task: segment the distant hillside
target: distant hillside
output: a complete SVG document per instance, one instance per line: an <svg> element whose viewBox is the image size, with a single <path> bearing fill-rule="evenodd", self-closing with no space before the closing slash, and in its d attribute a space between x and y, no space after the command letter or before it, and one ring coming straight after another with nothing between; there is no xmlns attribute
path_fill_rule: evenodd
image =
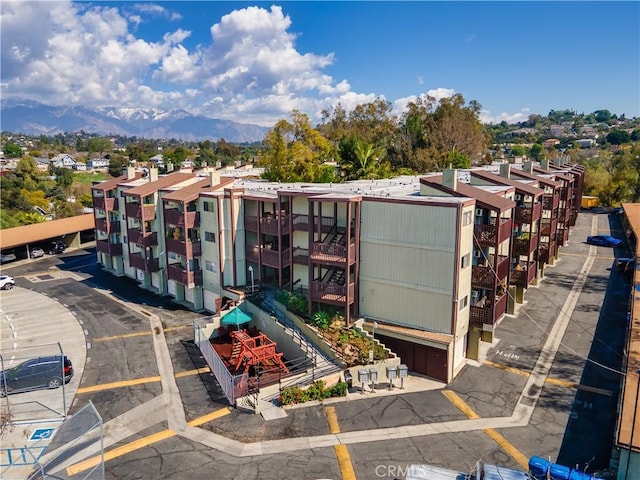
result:
<svg viewBox="0 0 640 480"><path fill-rule="evenodd" d="M112 135L135 136L145 138L173 138L185 141L200 141L207 140L216 141L222 138L231 143L256 142L262 141L268 129L260 126L193 115L183 110L166 111L147 108L126 108L104 107L95 109L70 106L49 106L34 101L9 99L1 101L0 118L0 130L9 132L33 135L54 135L60 133L81 131L103 135Z"/></svg>

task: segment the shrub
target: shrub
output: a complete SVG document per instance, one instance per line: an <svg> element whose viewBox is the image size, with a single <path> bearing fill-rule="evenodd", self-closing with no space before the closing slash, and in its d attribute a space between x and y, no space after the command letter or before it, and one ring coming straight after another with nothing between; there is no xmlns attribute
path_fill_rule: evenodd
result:
<svg viewBox="0 0 640 480"><path fill-rule="evenodd" d="M317 327L322 330L327 330L329 326L331 321L331 317L329 313L325 311L318 311L313 314L312 319L313 324Z"/></svg>
<svg viewBox="0 0 640 480"><path fill-rule="evenodd" d="M278 302L284 305L288 305L289 298L291 294L288 291L284 290L278 290L276 293L275 298Z"/></svg>
<svg viewBox="0 0 640 480"><path fill-rule="evenodd" d="M303 390L299 387L295 386L283 388L280 395L280 401L281 405L286 405L297 404L315 400L320 401L332 397L342 397L346 396L348 390L348 386L346 382L340 382L330 388L326 388L324 381L318 380L305 390Z"/></svg>
<svg viewBox="0 0 640 480"><path fill-rule="evenodd" d="M296 293L290 293L287 304L288 309L296 313L305 314L307 310L308 302L306 297L300 294Z"/></svg>

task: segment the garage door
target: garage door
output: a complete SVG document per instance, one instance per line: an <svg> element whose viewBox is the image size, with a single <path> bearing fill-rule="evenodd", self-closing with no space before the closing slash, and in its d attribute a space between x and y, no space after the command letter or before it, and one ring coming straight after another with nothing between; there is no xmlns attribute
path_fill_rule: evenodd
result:
<svg viewBox="0 0 640 480"><path fill-rule="evenodd" d="M375 336L401 358L402 363L406 364L409 370L417 373L425 375L444 382L448 381L448 370L447 351L390 337L378 334Z"/></svg>

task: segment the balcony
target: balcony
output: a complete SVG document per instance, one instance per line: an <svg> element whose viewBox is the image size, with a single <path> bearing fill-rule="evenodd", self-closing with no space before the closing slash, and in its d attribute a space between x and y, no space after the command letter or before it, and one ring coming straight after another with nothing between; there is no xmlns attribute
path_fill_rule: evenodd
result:
<svg viewBox="0 0 640 480"><path fill-rule="evenodd" d="M156 272L160 270L159 262L159 258L144 258L141 253L131 253L129 256L129 262L131 266L140 270L148 272Z"/></svg>
<svg viewBox="0 0 640 480"><path fill-rule="evenodd" d="M185 228L196 228L200 226L200 212L192 211L184 212L175 208L164 210L164 220L166 225L181 226Z"/></svg>
<svg viewBox="0 0 640 480"><path fill-rule="evenodd" d="M103 210L108 211L112 211L118 209L118 198L114 197L93 197L93 202L94 208Z"/></svg>
<svg viewBox="0 0 640 480"><path fill-rule="evenodd" d="M528 237L515 238L513 241L513 254L518 255L529 256L537 248L539 239L538 235L534 233L529 235Z"/></svg>
<svg viewBox="0 0 640 480"><path fill-rule="evenodd" d="M116 220L109 220L105 218L95 218L95 224L96 230L108 233L118 233L121 231L120 222Z"/></svg>
<svg viewBox="0 0 640 480"><path fill-rule="evenodd" d="M309 217L307 214L292 214L293 230L296 231L310 231ZM321 233L328 233L333 230L336 225L336 220L332 217L321 217ZM317 231L317 225L314 225L314 231Z"/></svg>
<svg viewBox="0 0 640 480"><path fill-rule="evenodd" d="M533 207L517 207L515 210L515 222L519 224L531 224L537 221L541 216L542 209L542 205L538 202L533 204Z"/></svg>
<svg viewBox="0 0 640 480"><path fill-rule="evenodd" d="M295 264L306 265L308 264L309 256L309 250L304 248L301 248L297 247L299 248L294 248L293 253L293 263Z"/></svg>
<svg viewBox="0 0 640 480"><path fill-rule="evenodd" d="M279 234L289 234L289 216L285 215L284 217L278 218L271 216L262 217L260 220L260 227L261 233L277 236ZM280 233L278 230L280 227Z"/></svg>
<svg viewBox="0 0 640 480"><path fill-rule="evenodd" d="M554 210L559 207L559 195L544 195L543 200L543 209L549 211Z"/></svg>
<svg viewBox="0 0 640 480"><path fill-rule="evenodd" d="M481 327L485 325L495 325L500 318L506 313L507 301L507 295L504 294L498 298L493 305L477 306L473 304L470 308L470 324L477 327Z"/></svg>
<svg viewBox="0 0 640 480"><path fill-rule="evenodd" d="M143 232L139 229L128 229L127 231L128 241L142 247L150 247L158 245L157 234L156 232Z"/></svg>
<svg viewBox="0 0 640 480"><path fill-rule="evenodd" d="M348 301L349 304L353 303L355 292L355 284L351 283L348 285L341 285L318 282L312 282L310 290L311 300L336 305L344 305Z"/></svg>
<svg viewBox="0 0 640 480"><path fill-rule="evenodd" d="M97 251L112 256L122 256L123 250L121 243L111 243L106 240L96 240L96 247Z"/></svg>
<svg viewBox="0 0 640 480"><path fill-rule="evenodd" d="M510 218L502 219L499 225L496 225L496 220L495 218L488 224L474 224L474 235L479 245L488 246L494 246L511 237L512 220Z"/></svg>
<svg viewBox="0 0 640 480"><path fill-rule="evenodd" d="M137 203L126 203L125 208L126 215L129 217L135 218L141 221L141 222L155 220L156 216L156 206L152 204L148 205L141 205Z"/></svg>
<svg viewBox="0 0 640 480"><path fill-rule="evenodd" d="M350 263L354 264L356 259L355 248L355 244L353 243L349 244L349 246L331 243L321 243L317 242L312 244L310 253L312 261L316 263L320 263L328 265L341 265L347 262L347 253L349 253L350 259Z"/></svg>
<svg viewBox="0 0 640 480"><path fill-rule="evenodd" d="M516 286L518 287L527 288L535 278L536 274L536 262L530 262L525 269L520 270L514 269L511 273L510 281L510 285Z"/></svg>
<svg viewBox="0 0 640 480"><path fill-rule="evenodd" d="M178 240L171 238L167 238L165 242L167 251L189 258L196 257L200 257L202 254L201 241L194 241Z"/></svg>
<svg viewBox="0 0 640 480"><path fill-rule="evenodd" d="M203 285L203 275L201 269L194 271L189 271L185 269L179 264L175 264L167 266L168 279L175 281L190 288Z"/></svg>
<svg viewBox="0 0 640 480"><path fill-rule="evenodd" d="M250 261L256 263L258 262L259 254L258 255L259 250L259 247L255 246L251 247L247 246L245 249L245 256L247 261Z"/></svg>
<svg viewBox="0 0 640 480"><path fill-rule="evenodd" d="M266 266L270 266L276 268L284 267L289 266L289 261L290 249L284 249L282 252L278 250L266 249L263 248L261 251L261 263Z"/></svg>
<svg viewBox="0 0 640 480"><path fill-rule="evenodd" d="M543 219L541 223L540 231L540 235L546 237L551 237L555 232L557 228L557 222L555 218L549 219Z"/></svg>
<svg viewBox="0 0 640 480"><path fill-rule="evenodd" d="M496 272L494 274L493 266L475 265L472 268L472 278L471 282L473 287L493 290L498 281L506 278L509 270L509 257L505 256L499 256Z"/></svg>

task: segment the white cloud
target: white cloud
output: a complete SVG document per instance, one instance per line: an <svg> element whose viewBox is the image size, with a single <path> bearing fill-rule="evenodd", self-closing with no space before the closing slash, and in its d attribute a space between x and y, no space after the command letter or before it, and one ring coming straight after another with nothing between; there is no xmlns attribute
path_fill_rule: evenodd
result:
<svg viewBox="0 0 640 480"><path fill-rule="evenodd" d="M297 35L291 32L292 21L278 5L267 9L255 6L237 9L211 22L209 42L190 48L186 41L193 33L180 22L180 15L156 3L129 4L113 7L103 6L99 3L75 3L63 0L54 2L28 2L3 0L0 6L2 68L0 81L3 97L24 97L50 104L74 104L92 106L183 108L195 114L269 126L280 118L287 118L294 108L306 113L317 122L323 109L339 103L348 109L375 100L380 94L354 92L348 80L334 78L325 72L336 60L333 53L300 52L296 45ZM161 28L173 21L158 41L151 41L141 37L137 31L140 25L152 23ZM426 93L438 99L453 95L453 89L437 88ZM417 96L394 101L394 107L399 111ZM425 81L418 76L419 85Z"/></svg>
<svg viewBox="0 0 640 480"><path fill-rule="evenodd" d="M490 111L486 110L481 110L479 117L481 122L487 124L496 124L505 121L510 124L526 121L531 114L531 110L528 108L522 108L519 112L513 113L502 112L502 113L496 115L492 115Z"/></svg>

